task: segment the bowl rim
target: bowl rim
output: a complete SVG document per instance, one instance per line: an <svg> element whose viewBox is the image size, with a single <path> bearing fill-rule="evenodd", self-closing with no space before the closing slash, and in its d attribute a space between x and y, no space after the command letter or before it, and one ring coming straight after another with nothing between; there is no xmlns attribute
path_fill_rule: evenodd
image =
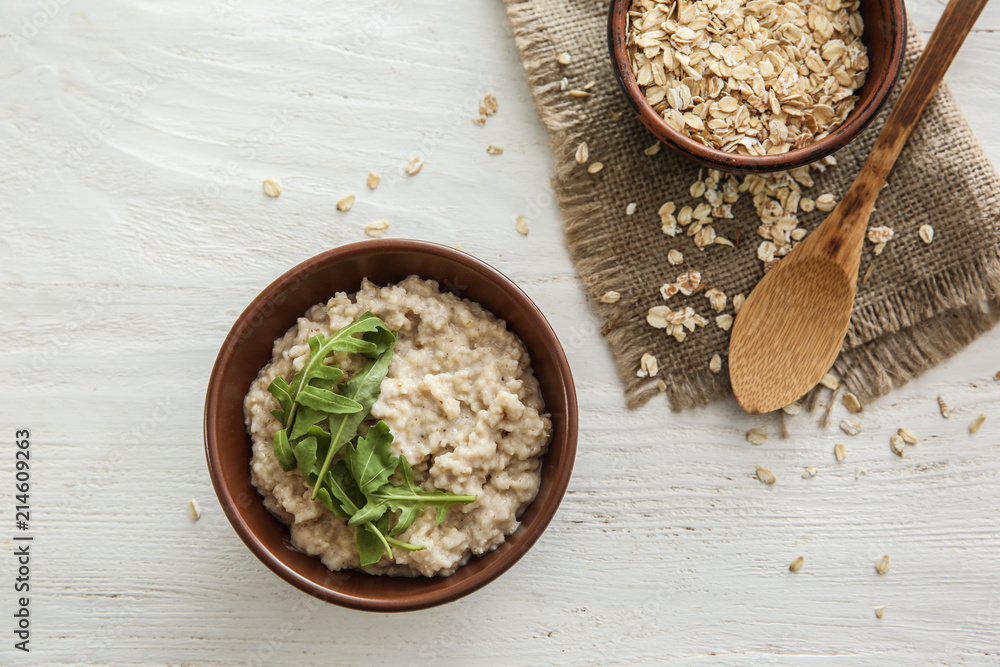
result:
<svg viewBox="0 0 1000 667"><path fill-rule="evenodd" d="M504 274L472 255L438 243L409 239L380 239L352 243L336 247L304 260L279 276L258 294L237 318L224 340L211 371L205 400L203 430L206 458L213 487L226 516L242 541L259 560L277 575L300 590L324 601L355 610L378 612L415 611L454 601L487 585L512 567L535 543L548 526L565 496L575 461L579 431L577 397L571 367L555 332L542 312L526 293ZM255 317L273 298L320 267L373 252L414 252L451 259L485 276L495 287L504 291L523 307L532 323L540 329L550 345L558 378L556 385L565 402L565 465L551 470L552 506L538 514L530 525L520 524L515 532L525 531L517 548L504 552L494 562L455 586L417 594L396 600L385 600L347 594L334 588L334 584L323 586L301 575L275 557L247 523L222 475L219 449L213 425L218 422L222 391L221 371L231 360L242 339L241 334ZM472 558L489 557L492 551Z"/></svg>
<svg viewBox="0 0 1000 667"><path fill-rule="evenodd" d="M877 82L875 91L866 104L853 110L845 122L826 137L807 146L776 155L752 156L730 153L701 144L669 126L646 100L632 74L627 51L626 18L632 0L611 0L608 15L607 38L613 74L633 111L656 138L673 150L709 167L735 173L760 173L789 170L810 164L839 150L856 138L872 121L888 100L901 73L907 38L907 18L904 0L885 0L891 22L888 28L888 64L887 75Z"/></svg>

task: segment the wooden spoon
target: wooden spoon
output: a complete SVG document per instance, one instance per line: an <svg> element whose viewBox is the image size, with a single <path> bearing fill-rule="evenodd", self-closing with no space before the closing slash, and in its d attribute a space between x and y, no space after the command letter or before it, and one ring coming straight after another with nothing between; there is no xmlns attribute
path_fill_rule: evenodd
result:
<svg viewBox="0 0 1000 667"><path fill-rule="evenodd" d="M951 0L908 80L867 161L849 190L824 222L764 276L746 300L734 324L729 353L730 378L735 396L741 407L749 413L766 413L790 404L818 383L832 366L841 349L847 331L856 290L860 258L868 221L876 200L895 161L959 49L988 0Z"/></svg>

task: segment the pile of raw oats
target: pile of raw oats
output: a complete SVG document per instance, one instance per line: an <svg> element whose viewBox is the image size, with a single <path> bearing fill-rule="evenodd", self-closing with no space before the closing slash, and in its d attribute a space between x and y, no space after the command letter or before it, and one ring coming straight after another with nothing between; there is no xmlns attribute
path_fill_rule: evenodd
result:
<svg viewBox="0 0 1000 667"><path fill-rule="evenodd" d="M862 38L863 26L858 0L707 0L696 2L653 0L633 0L629 14L628 46L633 74L647 101L672 128L709 147L747 155L781 154L824 138L844 121L858 100L853 92L864 84L869 64Z"/></svg>

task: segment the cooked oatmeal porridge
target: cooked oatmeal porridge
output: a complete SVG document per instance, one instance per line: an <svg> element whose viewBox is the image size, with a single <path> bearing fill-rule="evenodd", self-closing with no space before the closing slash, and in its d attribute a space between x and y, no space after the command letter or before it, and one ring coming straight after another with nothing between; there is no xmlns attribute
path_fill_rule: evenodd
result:
<svg viewBox="0 0 1000 667"><path fill-rule="evenodd" d="M492 551L518 528L518 518L537 493L542 460L552 429L524 344L498 319L478 304L439 290L437 283L412 276L397 284L380 287L366 280L355 295L339 292L325 304L314 305L284 336L275 341L272 358L252 384L244 402L245 420L253 442L251 480L264 498L265 506L289 526L293 544L304 552L319 557L330 570L361 567L355 547L355 529L311 497L312 491L297 468L285 473L273 453L272 437L282 425L270 412L280 406L267 387L278 374L289 381L309 357L308 339L316 334L331 335L367 311L379 316L398 338L389 369L367 423L384 420L395 437L390 449L410 462L416 482L424 488L477 496L471 504L452 506L440 525L435 525L435 512L425 510L397 539L426 547L419 551L393 550L393 557L360 569L373 574L447 576L474 556ZM337 365L349 374L362 369L361 357L338 352L334 354Z"/></svg>

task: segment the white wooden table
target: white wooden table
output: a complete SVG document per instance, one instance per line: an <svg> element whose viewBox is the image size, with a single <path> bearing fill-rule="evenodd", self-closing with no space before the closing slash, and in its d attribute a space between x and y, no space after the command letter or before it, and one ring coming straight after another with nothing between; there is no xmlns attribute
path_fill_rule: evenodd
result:
<svg viewBox="0 0 1000 667"><path fill-rule="evenodd" d="M815 414L790 420L791 438L781 439L774 419L745 416L731 400L679 415L659 401L629 412L596 318L570 262L550 189L551 160L500 1L347 2L235 0L5 0L0 6L0 150L4 164L0 201L2 387L0 664L182 664L587 665L634 664L743 665L1000 665L1000 382L1000 330L865 411L861 436L818 427ZM368 615L317 602L276 578L243 547L214 498L201 446L204 387L218 348L235 317L259 290L288 267L329 247L364 238L363 225L378 218L390 221L389 235L455 243L515 278L551 319L574 366L582 411L579 455L568 495L546 535L516 567L486 589L442 608L402 615ZM947 78L989 154L1000 163L1000 3L990 5ZM31 431L31 653L14 650L14 432ZM922 438L902 461L889 451L888 435L904 425ZM495 92L501 109L483 128L470 122L476 103L485 92ZM921 31L930 32L944 4L920 0L909 7ZM950 421L939 416L934 398L945 390L956 406ZM752 426L768 430L768 444L752 448L743 437ZM779 481L769 488L753 477L756 465L770 466ZM401 167L415 154L427 160L419 176L405 177ZM262 195L263 179L279 179L284 191L276 200ZM359 198L349 214L335 211L336 199L351 192ZM890 573L878 577L873 564L884 553L893 558ZM835 442L846 442L850 457L838 465L832 453ZM364 187L370 169L385 177L377 192ZM967 427L980 411L991 416L977 435ZM197 523L186 512L192 496L205 510ZM514 231L518 214L529 218L530 237ZM793 575L787 564L801 554L806 565ZM820 469L813 480L799 476L808 464ZM489 143L504 147L502 157L485 153Z"/></svg>

